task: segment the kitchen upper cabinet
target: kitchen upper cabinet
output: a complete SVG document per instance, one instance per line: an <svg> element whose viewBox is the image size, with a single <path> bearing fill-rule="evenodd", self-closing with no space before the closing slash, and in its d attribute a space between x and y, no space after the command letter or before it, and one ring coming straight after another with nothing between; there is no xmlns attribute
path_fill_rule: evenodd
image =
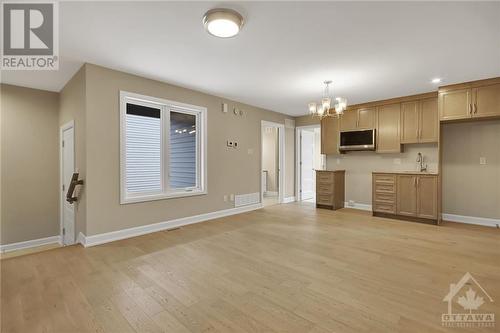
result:
<svg viewBox="0 0 500 333"><path fill-rule="evenodd" d="M439 93L439 113L441 121L470 119L473 118L485 118L500 117L500 78L471 82L453 86L441 87Z"/></svg>
<svg viewBox="0 0 500 333"><path fill-rule="evenodd" d="M453 90L439 93L439 106L440 120L444 121L449 120L454 120L470 118L472 110L471 101L471 89L460 89L458 90Z"/></svg>
<svg viewBox="0 0 500 333"><path fill-rule="evenodd" d="M423 143L438 142L439 134L438 106L437 98L431 98L425 99L419 101L420 106L419 123L419 133L418 142Z"/></svg>
<svg viewBox="0 0 500 333"><path fill-rule="evenodd" d="M419 101L410 101L412 102L401 103L401 144L418 143L419 133L419 107Z"/></svg>
<svg viewBox="0 0 500 333"><path fill-rule="evenodd" d="M375 128L376 108L361 108L363 109L351 110L345 111L341 117L340 126L341 131L359 130L366 129L371 129Z"/></svg>
<svg viewBox="0 0 500 333"><path fill-rule="evenodd" d="M485 117L500 116L500 82L499 84L495 84L478 87L472 89L472 98L473 108L472 117Z"/></svg>
<svg viewBox="0 0 500 333"><path fill-rule="evenodd" d="M380 153L397 153L401 152L400 131L400 113L401 105L399 104L393 104L381 106L378 108L376 134L377 136L376 151Z"/></svg>
<svg viewBox="0 0 500 333"><path fill-rule="evenodd" d="M417 175L397 175L397 209L396 211L398 215L409 216L417 216Z"/></svg>
<svg viewBox="0 0 500 333"><path fill-rule="evenodd" d="M438 142L438 128L439 126L437 104L437 98L430 98L421 100L406 102L401 104L401 144L418 143Z"/></svg>
<svg viewBox="0 0 500 333"><path fill-rule="evenodd" d="M365 108L363 109L359 109L358 112L358 118L357 129L371 129L375 128L376 110L376 108Z"/></svg>
<svg viewBox="0 0 500 333"><path fill-rule="evenodd" d="M347 110L341 115L340 126L340 130L343 131L356 130L357 128L358 114L358 110Z"/></svg>
<svg viewBox="0 0 500 333"><path fill-rule="evenodd" d="M321 154L330 155L339 153L338 147L339 135L339 119L335 117L326 117L321 120Z"/></svg>
<svg viewBox="0 0 500 333"><path fill-rule="evenodd" d="M438 185L436 176L431 176L419 175L417 178L417 217L422 218L433 219L437 219L437 204L438 200L437 195L437 189Z"/></svg>

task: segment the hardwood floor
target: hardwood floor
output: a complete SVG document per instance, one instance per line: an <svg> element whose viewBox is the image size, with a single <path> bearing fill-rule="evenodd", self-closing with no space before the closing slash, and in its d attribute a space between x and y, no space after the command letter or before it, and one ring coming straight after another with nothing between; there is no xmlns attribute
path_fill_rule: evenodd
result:
<svg viewBox="0 0 500 333"><path fill-rule="evenodd" d="M485 298L480 312L493 312L500 317L500 233L498 229L451 224L436 226L378 218L344 209L339 211L317 210L310 204L289 204L275 206L252 212L85 249L79 246L61 248L1 261L1 332L282 332L476 332L482 330L462 328L442 328L440 315L448 310L443 299L452 283L456 283L469 271L496 302L491 303ZM496 328L482 328L486 332L498 331L499 323Z"/></svg>

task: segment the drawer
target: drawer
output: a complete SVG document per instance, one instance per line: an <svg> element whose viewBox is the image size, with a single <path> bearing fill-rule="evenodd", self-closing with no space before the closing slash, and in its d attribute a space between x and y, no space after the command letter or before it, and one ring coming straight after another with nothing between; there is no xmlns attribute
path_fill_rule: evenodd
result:
<svg viewBox="0 0 500 333"><path fill-rule="evenodd" d="M385 183L376 183L374 184L375 188L375 192L378 193L395 193L395 184Z"/></svg>
<svg viewBox="0 0 500 333"><path fill-rule="evenodd" d="M375 207L374 205L373 211L377 212L394 214L396 213L395 204L387 204L383 203L375 202Z"/></svg>
<svg viewBox="0 0 500 333"><path fill-rule="evenodd" d="M333 183L333 173L330 173L321 172L317 173L317 184L324 183L328 184Z"/></svg>
<svg viewBox="0 0 500 333"><path fill-rule="evenodd" d="M331 195L322 195L318 194L316 199L316 203L318 204L327 205L332 205L333 203L333 199Z"/></svg>
<svg viewBox="0 0 500 333"><path fill-rule="evenodd" d="M375 193L375 196L374 201L375 201L379 203L391 204L395 204L395 194L393 193Z"/></svg>
<svg viewBox="0 0 500 333"><path fill-rule="evenodd" d="M316 189L317 187L317 194L324 194L329 195L333 194L333 184L317 184Z"/></svg>
<svg viewBox="0 0 500 333"><path fill-rule="evenodd" d="M375 183L386 183L395 184L396 180L396 176L391 174L375 174L374 177Z"/></svg>

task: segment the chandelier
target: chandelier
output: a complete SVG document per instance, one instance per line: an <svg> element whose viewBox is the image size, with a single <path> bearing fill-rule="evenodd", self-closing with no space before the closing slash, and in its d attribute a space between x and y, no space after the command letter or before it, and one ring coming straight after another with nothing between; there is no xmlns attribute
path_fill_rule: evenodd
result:
<svg viewBox="0 0 500 333"><path fill-rule="evenodd" d="M330 80L326 80L328 81L324 81L325 86L324 90L323 97L320 103L312 102L308 104L310 114L313 116L317 116L322 118L329 116L335 116L339 117L346 110L347 104L347 99L342 97L336 97L335 102L334 109L331 109L331 105L332 99L329 90L329 85L333 82Z"/></svg>

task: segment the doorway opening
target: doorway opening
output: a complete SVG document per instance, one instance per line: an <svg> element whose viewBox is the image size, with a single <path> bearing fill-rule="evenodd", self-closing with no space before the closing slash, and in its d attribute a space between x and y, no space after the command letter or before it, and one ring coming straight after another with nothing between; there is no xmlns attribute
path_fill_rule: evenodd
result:
<svg viewBox="0 0 500 333"><path fill-rule="evenodd" d="M73 203L69 203L66 199L66 193L68 190L72 176L75 171L74 133L74 122L71 121L60 127L60 194L60 237L62 245L71 245L75 243L75 208Z"/></svg>
<svg viewBox="0 0 500 333"><path fill-rule="evenodd" d="M262 121L261 132L261 201L264 206L268 206L283 203L284 188L283 190L284 171L283 167L284 155L284 124Z"/></svg>
<svg viewBox="0 0 500 333"><path fill-rule="evenodd" d="M296 196L298 201L315 203L316 186L315 181L315 170L324 170L326 166L326 156L321 154L321 130L320 125L312 125L310 126L302 126L296 128L297 148L297 163L296 167L297 173L297 191Z"/></svg>

